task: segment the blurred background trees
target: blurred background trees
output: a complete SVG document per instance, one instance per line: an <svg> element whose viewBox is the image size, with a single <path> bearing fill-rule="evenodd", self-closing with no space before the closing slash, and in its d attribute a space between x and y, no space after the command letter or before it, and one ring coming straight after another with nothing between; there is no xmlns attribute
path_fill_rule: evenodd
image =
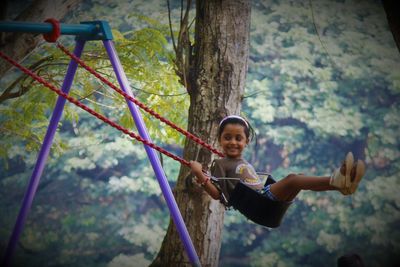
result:
<svg viewBox="0 0 400 267"><path fill-rule="evenodd" d="M400 234L398 227L400 219L399 176L399 129L400 57L380 1L252 1L252 12L249 68L242 114L250 120L257 132L257 139L245 156L259 170L271 172L277 180L290 172L301 172L320 175L329 174L341 161L346 152L350 150L368 163L367 176L354 196L345 198L335 192L323 193L304 192L290 209L281 227L272 231L250 223L234 211L226 211L220 266L335 266L337 256L350 252L358 252L369 266L395 266L399 261ZM14 266L133 266L147 266L157 254L169 222L167 209L141 144L136 143L68 104L65 115L20 242ZM113 28L117 49L137 97L177 124L186 127L189 98L174 71L172 46L169 34L166 1L117 1L93 0L84 1L61 21L75 24L81 21L103 19L109 21ZM9 71L0 81L2 95L8 87L11 91L28 90L20 97L4 100L0 105L0 152L2 157L0 164L0 252L4 251L42 140L55 99L54 95L17 71ZM71 94L127 127L134 127L123 100L80 69ZM41 43L24 61L24 65L33 66L45 78L58 85L62 82L68 60L52 45ZM183 138L168 128L160 127L158 121L144 117L155 142L177 153L182 153ZM86 47L83 59L113 80L114 76L101 44L91 43ZM164 166L172 186L176 183L179 165L163 156ZM171 1L173 23L179 23L180 1ZM73 39L64 36L60 42L71 47ZM20 3L11 14L16 14L26 3Z"/></svg>

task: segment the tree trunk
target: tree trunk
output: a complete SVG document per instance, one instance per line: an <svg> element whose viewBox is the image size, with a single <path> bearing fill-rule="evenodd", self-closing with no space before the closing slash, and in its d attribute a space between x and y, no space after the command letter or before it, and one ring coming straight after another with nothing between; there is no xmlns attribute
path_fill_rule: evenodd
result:
<svg viewBox="0 0 400 267"><path fill-rule="evenodd" d="M196 2L196 21L194 55L191 64L189 93L191 101L189 111L188 129L210 144L217 145L217 130L219 121L228 114L239 114L243 95L248 62L249 43L250 12L251 8L250 0L208 0ZM182 166L180 172L175 192L177 202L201 262L203 266L218 266L224 215L224 207L217 201L213 200L196 185L186 178L189 172L188 168ZM159 253L151 266L190 266L187 256L173 222L171 221ZM214 157L210 152L187 141L184 150L184 158L200 161L206 169Z"/></svg>
<svg viewBox="0 0 400 267"><path fill-rule="evenodd" d="M400 13L396 3L398 1L394 0L383 0L382 3L387 16L388 23L394 38L396 44L399 51L400 53Z"/></svg>
<svg viewBox="0 0 400 267"><path fill-rule="evenodd" d="M82 0L57 0L53 1L47 0L36 0L19 15L15 19L15 21L38 22L42 22L48 18L54 18L60 20L70 11L74 9ZM0 46L0 50L6 54L19 61L26 57L39 43L43 39L41 35L20 33L7 33L2 35ZM11 68L10 64L3 60L0 60L0 78ZM3 12L7 12L4 9Z"/></svg>

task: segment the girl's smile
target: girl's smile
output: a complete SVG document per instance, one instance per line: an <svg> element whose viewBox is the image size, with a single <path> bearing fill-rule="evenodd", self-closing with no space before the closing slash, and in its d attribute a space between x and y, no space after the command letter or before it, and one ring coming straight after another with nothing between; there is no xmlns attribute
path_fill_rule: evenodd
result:
<svg viewBox="0 0 400 267"><path fill-rule="evenodd" d="M225 127L220 137L219 141L222 148L227 157L232 158L240 158L242 154L243 149L245 148L249 141L246 136L244 131L244 127L239 124L234 124L229 123Z"/></svg>

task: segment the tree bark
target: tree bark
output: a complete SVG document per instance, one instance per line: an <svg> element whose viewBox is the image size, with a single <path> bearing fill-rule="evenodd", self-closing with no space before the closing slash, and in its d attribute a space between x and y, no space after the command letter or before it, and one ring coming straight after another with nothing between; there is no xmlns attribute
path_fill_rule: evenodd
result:
<svg viewBox="0 0 400 267"><path fill-rule="evenodd" d="M384 0L382 1L384 9L385 10L389 26L393 36L396 44L399 51L400 53L400 13L395 0Z"/></svg>
<svg viewBox="0 0 400 267"><path fill-rule="evenodd" d="M64 18L68 12L74 9L82 0L57 0L53 1L47 0L35 0L31 5L22 12L14 19L15 21L38 22L42 22L48 18L54 18L60 20ZM41 40L43 40L41 35L28 33L8 33L3 35L2 36L0 46L1 51L18 61L20 61L32 52L33 49L38 45ZM0 60L0 77L2 77L12 66L3 60Z"/></svg>
<svg viewBox="0 0 400 267"><path fill-rule="evenodd" d="M206 0L204 1L196 1L196 20L194 54L192 58L189 82L190 107L188 117L188 129L210 144L217 145L217 130L219 121L228 114L239 114L242 100L248 63L249 45L250 12L251 8L250 0ZM187 167L182 166L179 175L177 185L174 190L177 202L201 262L203 266L218 266L224 215L224 207L217 201L213 200L187 177L190 171ZM170 222L167 232L158 255L151 266L190 266L187 256L174 224ZM187 140L184 150L184 157L189 160L196 160L202 163L205 168L211 163L213 156L208 150L199 147Z"/></svg>

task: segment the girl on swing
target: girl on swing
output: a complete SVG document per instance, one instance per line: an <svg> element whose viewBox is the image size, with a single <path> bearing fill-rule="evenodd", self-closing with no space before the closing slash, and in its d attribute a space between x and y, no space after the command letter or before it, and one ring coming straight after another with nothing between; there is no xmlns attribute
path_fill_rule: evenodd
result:
<svg viewBox="0 0 400 267"><path fill-rule="evenodd" d="M265 186L253 168L247 161L242 158L242 153L245 148L253 136L254 132L250 125L244 118L234 115L226 117L220 122L218 132L218 140L225 156L224 158L215 160L211 167L211 176L220 178L227 177L231 179L220 179L216 182L211 182L209 177L202 171L203 167L199 162L195 161L190 162L192 172L196 177L198 182L213 199L220 200L223 204L227 205L231 194L239 181L253 189L262 193L274 203L278 203L286 205L290 205L301 190L323 191L334 190L341 192L344 195L349 195L355 192L365 172L365 166L364 162L360 160L354 161L353 153L349 152L346 156L341 166L333 172L332 176L311 176L300 174L290 174L281 180Z"/></svg>

